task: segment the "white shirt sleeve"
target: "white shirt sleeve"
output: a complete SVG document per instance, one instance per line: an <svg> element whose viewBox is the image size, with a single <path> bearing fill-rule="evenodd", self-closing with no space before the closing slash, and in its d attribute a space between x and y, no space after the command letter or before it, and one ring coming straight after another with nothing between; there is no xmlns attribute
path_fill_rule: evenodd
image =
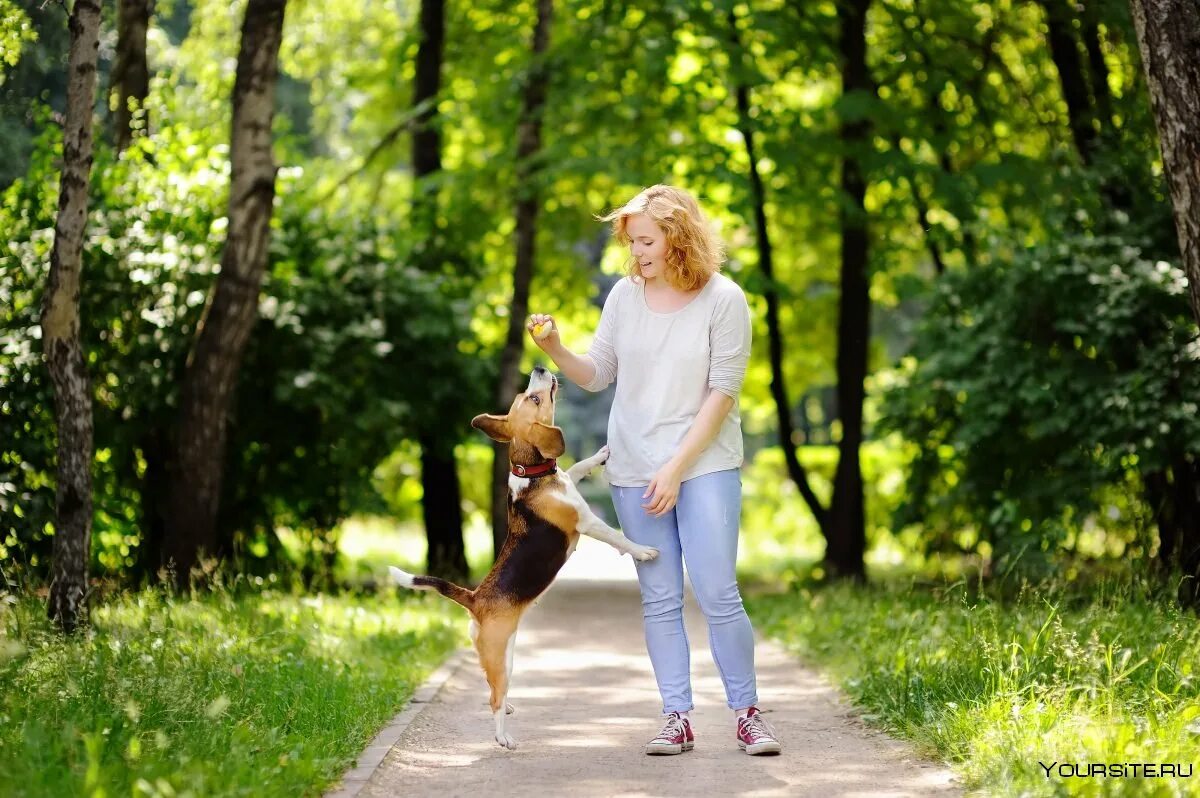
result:
<svg viewBox="0 0 1200 798"><path fill-rule="evenodd" d="M616 378L618 365L615 347L615 337L619 297L626 279L622 278L610 291L605 301L597 331L590 347L584 357L593 363L595 370L593 380L579 387L591 392L603 391Z"/></svg>
<svg viewBox="0 0 1200 798"><path fill-rule="evenodd" d="M751 319L747 301L741 288L734 283L734 289L721 297L715 310L710 332L710 356L709 387L735 398L739 395L744 379L750 354L752 334Z"/></svg>

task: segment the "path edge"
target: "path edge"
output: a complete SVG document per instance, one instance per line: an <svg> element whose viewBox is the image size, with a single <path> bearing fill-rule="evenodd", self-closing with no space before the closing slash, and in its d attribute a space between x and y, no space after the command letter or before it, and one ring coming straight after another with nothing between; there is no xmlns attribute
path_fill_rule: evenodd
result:
<svg viewBox="0 0 1200 798"><path fill-rule="evenodd" d="M776 655L781 655L814 677L827 691L829 699L840 712L840 717L853 731L882 749L883 755L898 763L907 765L936 774L939 789L949 788L963 797L979 794L966 788L966 779L950 761L935 754L922 752L915 740L903 737L887 728L877 719L870 719L870 709L855 702L852 695L843 687L831 669L818 664L801 649L793 649L782 641L766 634L755 628L756 652L762 648L773 648Z"/></svg>
<svg viewBox="0 0 1200 798"><path fill-rule="evenodd" d="M471 649L464 647L456 650L419 686L407 703L388 723L356 758L355 766L343 774L341 778L324 793L324 798L355 798L374 774L390 750L416 718L434 699L446 683L469 659Z"/></svg>

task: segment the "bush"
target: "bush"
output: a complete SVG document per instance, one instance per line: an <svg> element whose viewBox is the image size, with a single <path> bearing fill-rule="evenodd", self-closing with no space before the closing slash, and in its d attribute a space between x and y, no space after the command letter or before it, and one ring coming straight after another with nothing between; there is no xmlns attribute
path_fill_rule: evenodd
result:
<svg viewBox="0 0 1200 798"><path fill-rule="evenodd" d="M881 431L900 433L911 445L906 493L896 519L898 525L920 524L924 550L982 550L993 554L998 567L1037 571L1050 567L1055 550L1076 547L1082 530L1112 538L1100 549L1116 554L1147 555L1153 541L1138 525L1149 499L1140 497L1147 483L1168 474L1186 482L1200 452L1200 343L1186 296L1186 279L1179 267L1146 258L1139 249L1116 237L1068 235L1061 242L1016 250L1011 256L941 277L913 345L882 405ZM1148 502L1162 520L1159 502Z"/></svg>
<svg viewBox="0 0 1200 798"><path fill-rule="evenodd" d="M221 522L224 538L248 571L261 574L281 564L275 526L288 526L309 542L308 565L326 566L336 550L327 533L355 509L380 509L371 482L372 470L403 440L421 432L436 445L451 448L470 431L469 422L490 382L491 360L479 357L471 330L471 266L440 250L412 254L407 230L386 230L362 216L320 206L305 190L299 169L280 170L278 203L259 321L244 356L229 434ZM83 262L82 332L94 389L95 443L94 571L124 575L154 564L162 531L162 496L182 370L215 278L225 237L228 164L226 149L212 133L166 125L119 158L98 141ZM41 361L39 307L56 212L58 128L47 123L28 175L4 192L0 224L10 237L0 256L0 532L0 555L36 580L45 573L53 528L54 423L52 393Z"/></svg>
<svg viewBox="0 0 1200 798"><path fill-rule="evenodd" d="M742 566L760 575L777 573L793 567L798 560L820 560L824 551L824 542L815 519L788 474L782 450L776 445L758 450L743 470L743 543L739 561ZM865 442L860 454L866 507L866 536L872 557L894 557L900 554L900 544L891 519L903 497L903 475L900 448L893 439ZM808 445L799 448L796 453L809 476L810 483L819 500L828 506L838 455L837 446Z"/></svg>

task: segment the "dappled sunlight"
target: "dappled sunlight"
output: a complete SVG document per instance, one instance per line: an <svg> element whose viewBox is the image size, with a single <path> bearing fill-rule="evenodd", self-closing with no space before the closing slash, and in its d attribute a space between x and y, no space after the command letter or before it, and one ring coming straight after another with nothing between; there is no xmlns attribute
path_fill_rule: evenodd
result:
<svg viewBox="0 0 1200 798"><path fill-rule="evenodd" d="M751 610L766 632L778 635L805 657L830 668L834 679L849 692L866 720L902 732L921 748L952 759L974 785L1002 785L1014 791L1046 784L1039 761L1188 763L1195 761L1199 688L1190 674L1200 650L1200 635L1191 617L1175 608L1139 597L1135 588L1108 587L1123 597L1119 602L1063 584L1051 590L1022 592L1014 601L978 594L962 583L915 590L899 582L864 591L844 585L752 598ZM1168 795L1180 794L1184 782L1167 778L1157 782Z"/></svg>
<svg viewBox="0 0 1200 798"><path fill-rule="evenodd" d="M373 796L870 796L1187 794L1198 781L1044 775L1039 761L1200 763L1200 233L1195 225L1200 74L1188 61L1200 36L1194 0L841 0L818 2L540 0L520 3L150 0L0 0L0 793L41 796L315 796L341 773ZM619 528L611 480L682 499L683 546L712 576L713 637L685 578L688 682L659 690L652 667L686 651L653 583L677 562L642 563L586 535L555 575L567 526L595 530L580 506ZM758 759L738 750L729 700L748 702L750 653L763 717L780 731L785 755ZM692 702L699 743L686 757L645 757L664 703ZM704 519L676 483L698 473L730 488ZM467 625L473 613L491 677L516 710L495 718ZM551 475L608 448L564 504ZM632 536L673 551L666 526L642 525L632 504L624 516ZM435 580L400 589L387 567L458 581L472 597ZM515 543L516 554L485 592L471 591ZM748 632L726 578L731 567L752 624ZM521 614L512 649L491 647Z"/></svg>
<svg viewBox="0 0 1200 798"><path fill-rule="evenodd" d="M418 523L398 523L382 516L354 516L343 522L338 531L339 558L337 567L343 579L352 583L384 580L389 565L394 565L415 573L423 573L426 565L427 542L423 527ZM490 528L477 516L469 516L463 530L466 556L473 573L480 577L490 568L493 552Z"/></svg>
<svg viewBox="0 0 1200 798"><path fill-rule="evenodd" d="M208 795L247 780L250 772L264 789L293 794L308 786L314 769L334 776L453 645L461 626L447 608L430 602L322 596L299 597L268 591L235 594L223 591L176 599L155 590L115 598L95 611L91 633L66 645L48 634L41 606L18 604L19 626L6 622L6 636L21 641L23 648L10 662L0 662L0 687L6 716L23 719L0 729L0 745L14 754L6 760L11 773L56 795L81 794L85 771L75 768L39 769L46 756L87 763L95 777L127 792L138 779L205 786ZM69 729L58 726L60 716L77 719Z"/></svg>
<svg viewBox="0 0 1200 798"><path fill-rule="evenodd" d="M627 746L627 742L624 738L610 735L590 735L586 740L572 734L578 729L577 725L562 724L557 726L552 725L543 728L548 732L557 732L563 736L549 738L538 743L541 752L551 752L555 749L580 749L613 748Z"/></svg>
<svg viewBox="0 0 1200 798"><path fill-rule="evenodd" d="M508 701L516 708L504 727L517 741L516 751L504 751L492 741L494 722L487 706L487 686L473 659L462 666L414 721L364 788L363 796L511 791L607 798L612 795L674 796L679 794L757 796L820 796L894 795L914 798L957 793L949 773L917 760L912 752L866 728L817 674L802 669L779 648L764 642L756 648L760 705L785 745L783 757L747 757L736 746L734 716L725 704L723 687L708 648L704 622L689 594L685 622L692 648L695 749L679 757L646 757L641 748L661 727L661 705L639 627L640 601L636 587L631 583L581 581L564 583L545 595L519 632ZM449 753L468 757L472 766L438 767Z"/></svg>
<svg viewBox="0 0 1200 798"><path fill-rule="evenodd" d="M466 767L474 765L482 758L485 747L483 744L469 745L460 746L464 752L454 753L449 752L435 753L428 752L413 754L412 761L415 765L439 768L448 767ZM472 750L477 750L476 755L468 752Z"/></svg>

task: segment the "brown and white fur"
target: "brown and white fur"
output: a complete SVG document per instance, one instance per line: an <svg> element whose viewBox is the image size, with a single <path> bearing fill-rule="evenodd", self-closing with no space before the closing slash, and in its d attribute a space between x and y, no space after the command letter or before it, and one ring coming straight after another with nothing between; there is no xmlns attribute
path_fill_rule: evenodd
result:
<svg viewBox="0 0 1200 798"><path fill-rule="evenodd" d="M576 487L577 482L608 459L608 446L568 469L530 478L515 475L516 466L536 467L563 454L565 446L561 429L553 425L557 379L540 365L533 371L527 389L515 398L507 415L480 414L470 422L498 442L508 442L510 467L507 537L492 569L473 592L436 577L415 576L393 567L389 569L393 580L407 588L436 590L464 607L471 615L469 632L491 690L489 704L495 720L495 741L509 750L517 746L505 727L506 714L513 712L506 700L512 670L515 633L523 613L546 590L577 545L580 533L601 540L641 561L657 558L658 550L635 544L592 512Z"/></svg>

